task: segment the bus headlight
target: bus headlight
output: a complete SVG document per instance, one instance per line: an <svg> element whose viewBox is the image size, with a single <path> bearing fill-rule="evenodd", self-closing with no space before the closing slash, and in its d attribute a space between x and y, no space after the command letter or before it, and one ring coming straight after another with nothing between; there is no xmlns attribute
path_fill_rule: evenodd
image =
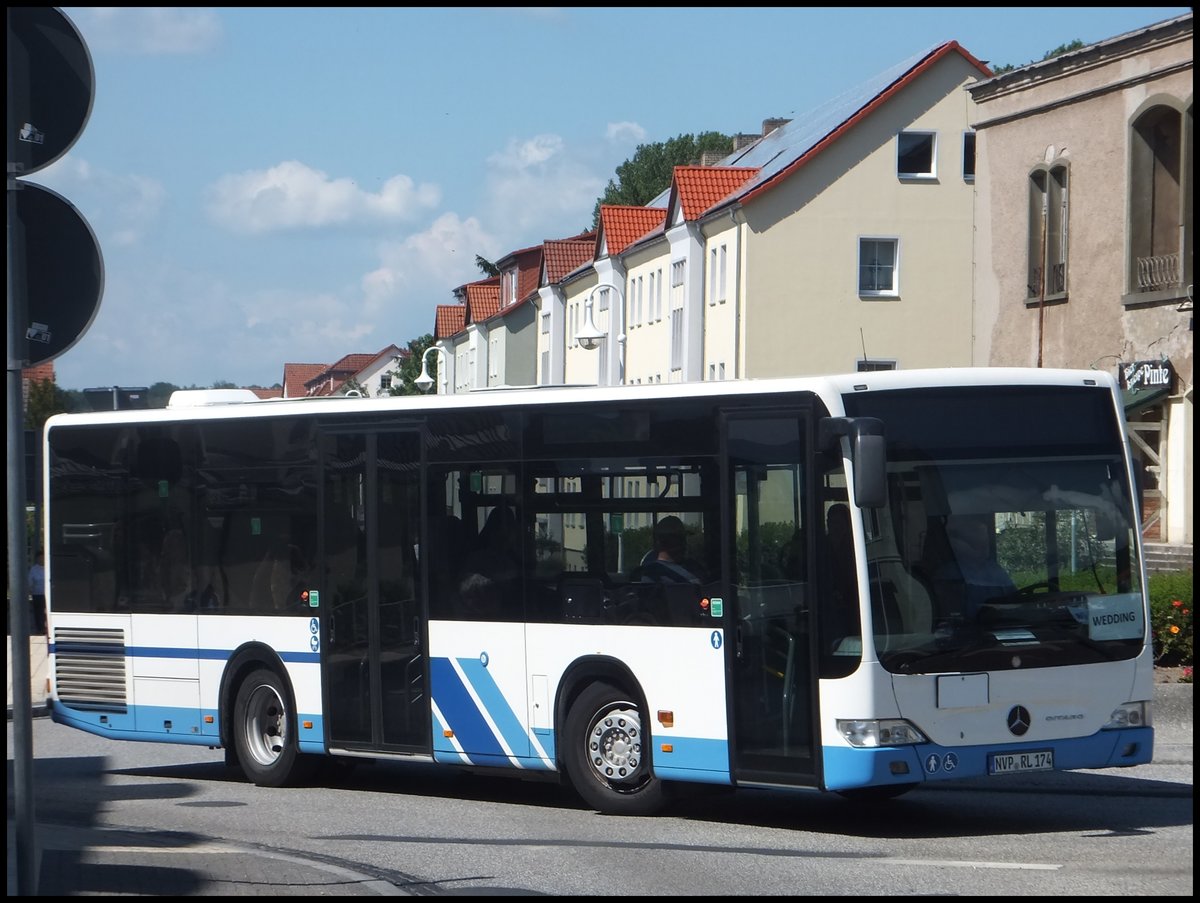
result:
<svg viewBox="0 0 1200 903"><path fill-rule="evenodd" d="M859 720L839 720L837 725L840 732L850 745L859 748L868 748L909 745L926 742L926 736L912 724L901 719Z"/></svg>
<svg viewBox="0 0 1200 903"><path fill-rule="evenodd" d="M1109 730L1150 726L1151 722L1151 705L1147 702L1128 702L1114 709L1108 722L1103 725L1102 730Z"/></svg>

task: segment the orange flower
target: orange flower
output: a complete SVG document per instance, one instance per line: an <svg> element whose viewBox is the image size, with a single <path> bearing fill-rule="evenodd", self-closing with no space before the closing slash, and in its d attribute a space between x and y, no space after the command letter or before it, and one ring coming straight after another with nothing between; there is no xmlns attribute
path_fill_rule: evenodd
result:
<svg viewBox="0 0 1200 903"><path fill-rule="evenodd" d="M1172 634L1177 634L1180 632L1180 628L1176 625L1171 625L1169 629Z"/></svg>

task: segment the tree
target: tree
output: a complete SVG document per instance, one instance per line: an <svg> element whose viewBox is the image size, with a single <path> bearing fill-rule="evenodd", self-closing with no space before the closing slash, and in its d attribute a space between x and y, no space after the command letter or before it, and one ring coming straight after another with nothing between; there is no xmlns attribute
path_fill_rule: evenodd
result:
<svg viewBox="0 0 1200 903"><path fill-rule="evenodd" d="M1045 53L1040 61L1045 61L1066 53L1079 49L1085 46L1084 42L1078 38L1073 40ZM997 76L1012 71L1018 67L1013 64L1003 64L992 69L993 75Z"/></svg>
<svg viewBox="0 0 1200 903"><path fill-rule="evenodd" d="M477 266L483 274L490 277L499 276L500 272L496 265L479 255L476 255L475 262Z"/></svg>
<svg viewBox="0 0 1200 903"><path fill-rule="evenodd" d="M180 387L167 382L160 381L153 384L149 387L148 394L148 403L150 408L165 408L170 400L171 394Z"/></svg>
<svg viewBox="0 0 1200 903"><path fill-rule="evenodd" d="M639 145L631 158L616 168L617 181L610 180L603 195L596 203L593 214L592 229L598 228L600 205L643 206L670 187L675 166L698 164L706 152L714 152L726 157L732 150L732 137L716 132L706 132L696 135L684 134L663 142Z"/></svg>
<svg viewBox="0 0 1200 903"><path fill-rule="evenodd" d="M30 381L26 403L24 427L40 433L47 419L54 414L68 412L71 408L67 393L60 389L52 379Z"/></svg>
<svg viewBox="0 0 1200 903"><path fill-rule="evenodd" d="M399 365L392 373L393 378L390 390L390 395L413 395L424 394L415 385L416 378L420 375L423 357L426 350L435 343L433 334L426 334L408 342L406 353L402 353ZM438 355L430 355L428 366L430 376L437 380Z"/></svg>

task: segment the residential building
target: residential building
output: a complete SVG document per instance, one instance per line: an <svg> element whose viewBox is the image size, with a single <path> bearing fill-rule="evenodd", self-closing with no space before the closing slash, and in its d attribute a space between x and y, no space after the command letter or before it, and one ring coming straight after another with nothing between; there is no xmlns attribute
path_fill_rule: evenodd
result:
<svg viewBox="0 0 1200 903"><path fill-rule="evenodd" d="M1193 66L1192 13L1188 13L972 84L978 173L975 233L975 342L977 363L1003 366L1092 368L1114 372L1124 385L1131 446L1143 472L1145 537L1191 551L1193 512L1193 261Z"/></svg>
<svg viewBox="0 0 1200 903"><path fill-rule="evenodd" d="M972 345L973 102L966 88L992 75L985 65L952 40L918 54L800 117L767 120L757 141L738 136L733 152L714 167L678 167L665 199L654 199L649 210L666 200L662 223L646 229L606 257L597 250L594 282L575 274L576 291L567 293L567 308L586 307L584 294L606 280L620 287L627 321L592 310L603 337L593 382L692 381L902 367L977 364ZM576 352L568 319L567 379Z"/></svg>
<svg viewBox="0 0 1200 903"><path fill-rule="evenodd" d="M565 381L565 355L567 344L567 315L563 285L569 274L591 262L595 254L597 232L588 232L571 239L548 240L543 244L542 268L537 290L537 383L541 385L562 385Z"/></svg>
<svg viewBox="0 0 1200 903"><path fill-rule="evenodd" d="M285 363L281 397L290 398L355 394L372 397L389 394L394 373L408 352L392 344L374 354L366 353L347 354L333 364L311 364Z"/></svg>

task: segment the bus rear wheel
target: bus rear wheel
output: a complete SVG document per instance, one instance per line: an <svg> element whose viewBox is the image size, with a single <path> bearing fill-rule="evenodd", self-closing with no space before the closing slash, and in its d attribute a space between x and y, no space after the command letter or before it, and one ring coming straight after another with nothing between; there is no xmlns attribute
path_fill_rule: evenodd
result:
<svg viewBox="0 0 1200 903"><path fill-rule="evenodd" d="M643 728L644 713L626 692L608 683L598 682L588 686L575 701L567 715L565 729L564 765L573 786L587 804L598 811L619 815L649 815L658 811L665 802L665 790L662 781L653 775L650 758L649 737Z"/></svg>
<svg viewBox="0 0 1200 903"><path fill-rule="evenodd" d="M248 780L259 786L279 787L296 777L299 754L295 734L295 716L287 704L288 695L282 679L273 671L263 668L252 672L240 685L235 702L233 730L238 762Z"/></svg>

